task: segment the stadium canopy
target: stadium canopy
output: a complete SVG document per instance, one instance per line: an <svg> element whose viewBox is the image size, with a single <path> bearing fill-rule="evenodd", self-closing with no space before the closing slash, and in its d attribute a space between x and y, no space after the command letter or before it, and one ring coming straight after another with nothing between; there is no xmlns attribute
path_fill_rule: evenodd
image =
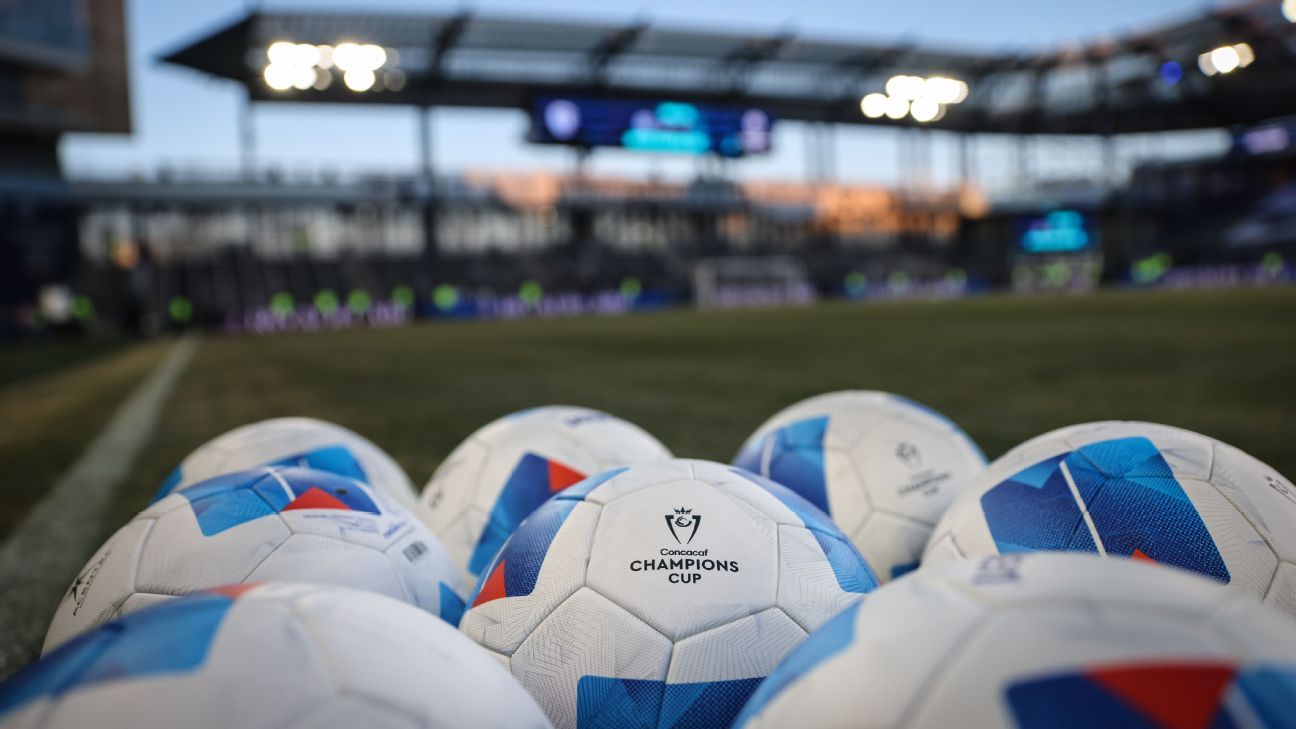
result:
<svg viewBox="0 0 1296 729"><path fill-rule="evenodd" d="M529 109L537 95L659 99L759 106L782 120L930 127L954 131L1026 134L1113 134L1231 126L1296 114L1296 21L1287 19L1279 0L1267 0L1213 9L1189 19L1140 33L1032 52L971 52L904 42L881 44L807 38L785 31L762 36L666 28L638 20L622 25L479 15L474 13L401 15L255 11L164 56L161 60L241 83L255 101L353 103ZM907 104L926 89L948 96L938 105Z"/></svg>

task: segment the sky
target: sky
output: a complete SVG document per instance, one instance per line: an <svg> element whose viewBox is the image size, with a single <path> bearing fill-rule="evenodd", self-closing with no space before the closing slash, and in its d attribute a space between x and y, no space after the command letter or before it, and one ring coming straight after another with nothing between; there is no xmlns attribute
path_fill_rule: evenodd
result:
<svg viewBox="0 0 1296 729"><path fill-rule="evenodd" d="M748 0L744 3L689 0L575 0L450 2L445 0L313 0L309 4L274 1L258 3L264 9L373 10L448 12L469 9L477 13L621 22L639 18L664 26L768 34L788 29L806 37L885 42L913 39L923 43L990 51L1030 49L1127 33L1200 12L1211 4L1169 0L907 0ZM130 135L66 134L60 150L64 167L71 176L113 176L147 174L163 168L233 172L239 166L238 111L243 95L239 85L155 61L158 56L236 18L254 4L245 0L127 0L134 132ZM258 164L288 173L349 172L408 173L418 165L416 112L409 108L282 103L253 105ZM571 170L574 158L570 150L525 144L526 114L520 110L441 109L433 112L434 160L439 171L488 170ZM842 181L893 184L899 176L895 130L841 127L836 135L836 177ZM729 173L744 179L805 179L805 141L799 124L777 125L773 153L732 163ZM587 171L599 175L685 177L695 172L696 160L600 149L589 159ZM938 135L934 148L934 178L951 176L954 156L948 135ZM1219 141L1209 134L1179 140L1188 153ZM997 154L989 142L980 155Z"/></svg>

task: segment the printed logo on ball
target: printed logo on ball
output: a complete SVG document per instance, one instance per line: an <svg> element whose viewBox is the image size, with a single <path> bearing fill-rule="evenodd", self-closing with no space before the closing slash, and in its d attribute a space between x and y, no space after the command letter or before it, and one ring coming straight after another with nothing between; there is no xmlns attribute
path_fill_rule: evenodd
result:
<svg viewBox="0 0 1296 729"><path fill-rule="evenodd" d="M632 560L629 567L632 572L665 572L668 584L695 584L700 582L705 572L739 572L738 561L710 558L709 549L678 549L669 547L659 548L657 557ZM697 535L702 518L701 514L694 514L691 508L682 507L674 509L674 514L664 515L669 532L676 544L688 546Z"/></svg>
<svg viewBox="0 0 1296 729"><path fill-rule="evenodd" d="M924 460L923 455L916 444L906 441L902 441L897 444L894 453L897 459L911 472L907 482L898 488L898 495L903 497L915 494L928 497L933 496L939 492L941 485L950 480L953 476L949 470L939 471L933 468L924 468Z"/></svg>
<svg viewBox="0 0 1296 729"><path fill-rule="evenodd" d="M690 508L678 508L673 516L669 514L665 515L667 525L676 542L682 544L689 544L698 531L702 515L693 515ZM683 532L687 534L686 540L680 540L680 532L676 531L677 527L681 530L692 530Z"/></svg>

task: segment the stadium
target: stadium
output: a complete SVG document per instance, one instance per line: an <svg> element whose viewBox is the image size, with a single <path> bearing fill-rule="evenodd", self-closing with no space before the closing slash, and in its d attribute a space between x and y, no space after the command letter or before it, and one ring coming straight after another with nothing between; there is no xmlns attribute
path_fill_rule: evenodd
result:
<svg viewBox="0 0 1296 729"><path fill-rule="evenodd" d="M653 10L576 0L523 12L503 4L215 3L207 8L148 0L14 0L0 8L0 486L0 727L129 726L219 726L933 726L1289 727L1296 712L1296 287L1296 2L1247 0L1184 11L1170 2L1067 8L1008 1L974 12L958 3L859 8L755 2L739 22L717 9L670 1Z"/></svg>

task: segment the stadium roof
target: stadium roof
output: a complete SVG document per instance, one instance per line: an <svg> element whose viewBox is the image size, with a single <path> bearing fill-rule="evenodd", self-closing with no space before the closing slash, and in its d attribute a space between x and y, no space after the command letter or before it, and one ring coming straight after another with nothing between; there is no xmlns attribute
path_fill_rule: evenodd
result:
<svg viewBox="0 0 1296 729"><path fill-rule="evenodd" d="M906 42L879 44L806 38L784 31L762 36L665 28L639 21L618 25L471 14L334 14L310 12L254 12L163 56L162 60L242 83L257 101L370 103L527 109L536 95L581 95L747 104L763 107L781 119L840 123L921 126L912 118L866 118L859 105L864 94L884 92L887 80L896 75L944 76L968 83L967 101L944 108L944 116L928 126L955 131L1024 133L1109 134L1229 126L1296 114L1296 24L1284 18L1277 0L1218 8L1181 22L1133 35L1027 53L985 53L943 49ZM337 70L321 74L316 88L274 90L266 81L267 48L278 41L335 47L347 41L386 48L385 63L359 93L347 87ZM1209 61L1213 49L1222 49L1221 69Z"/></svg>

